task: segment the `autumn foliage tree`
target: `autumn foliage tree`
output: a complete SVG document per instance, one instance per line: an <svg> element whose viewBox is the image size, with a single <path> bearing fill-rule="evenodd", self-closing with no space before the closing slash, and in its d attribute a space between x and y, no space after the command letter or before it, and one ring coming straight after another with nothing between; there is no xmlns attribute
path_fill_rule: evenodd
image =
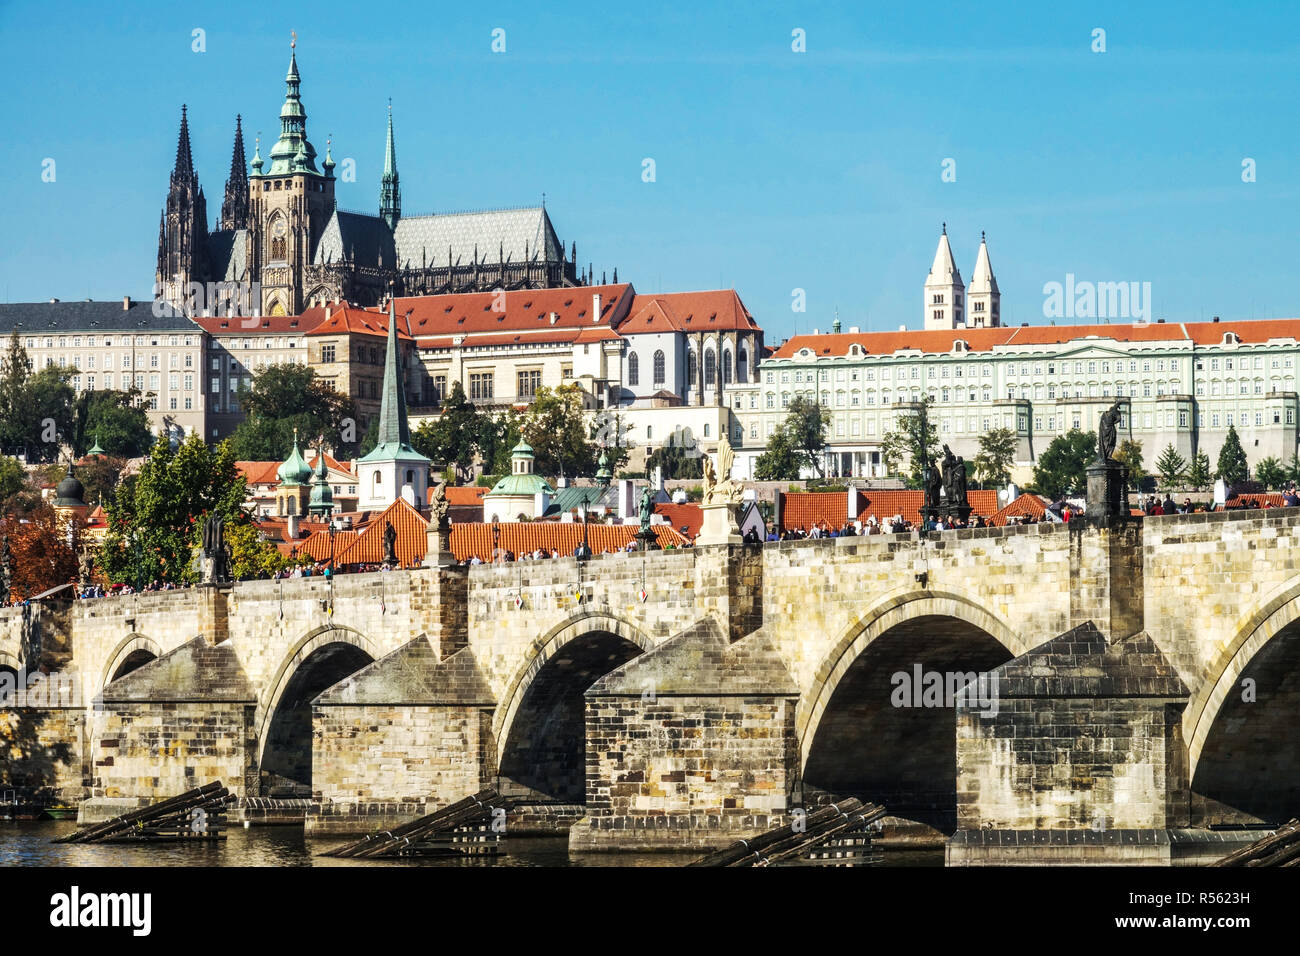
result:
<svg viewBox="0 0 1300 956"><path fill-rule="evenodd" d="M30 598L54 587L76 580L78 573L78 561L69 538L76 542L79 531L79 520L60 527L53 509L43 502L22 516L12 515L3 522L3 531L10 547L12 579L10 585L10 599Z"/></svg>

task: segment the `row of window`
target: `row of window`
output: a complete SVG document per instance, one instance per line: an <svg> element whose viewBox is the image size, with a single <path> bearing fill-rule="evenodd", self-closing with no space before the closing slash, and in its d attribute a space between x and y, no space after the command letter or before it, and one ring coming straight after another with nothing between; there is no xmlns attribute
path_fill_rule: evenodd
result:
<svg viewBox="0 0 1300 956"><path fill-rule="evenodd" d="M71 347L78 348L83 347L83 336L68 336L62 335L56 337L48 336L43 338L43 348L53 348L57 338L58 348L65 348L69 346L69 339L71 339ZM97 335L89 335L84 338L85 347L94 348L102 347L109 348L114 347L115 337L105 335L101 346ZM182 345L191 347L194 343L194 335L172 335L167 337L169 346L177 346ZM135 336L135 345L158 347L161 343L162 336L141 336ZM37 348L37 337L27 336L24 341L24 347L29 350ZM131 336L126 335L116 340L119 348L131 345Z"/></svg>

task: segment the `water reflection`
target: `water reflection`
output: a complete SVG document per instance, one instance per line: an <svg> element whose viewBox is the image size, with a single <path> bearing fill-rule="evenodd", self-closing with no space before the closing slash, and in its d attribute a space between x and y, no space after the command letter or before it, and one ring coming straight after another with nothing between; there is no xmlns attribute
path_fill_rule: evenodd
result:
<svg viewBox="0 0 1300 956"><path fill-rule="evenodd" d="M232 828L226 841L214 844L101 845L55 844L50 841L77 829L74 821L0 823L0 866L129 866L204 867L405 866L616 867L681 866L698 857L699 853L570 853L566 837L526 837L506 841L503 853L494 858L417 859L396 861L372 861L328 858L315 855L347 841L348 837L307 838L300 826ZM884 866L943 866L943 851L886 852Z"/></svg>

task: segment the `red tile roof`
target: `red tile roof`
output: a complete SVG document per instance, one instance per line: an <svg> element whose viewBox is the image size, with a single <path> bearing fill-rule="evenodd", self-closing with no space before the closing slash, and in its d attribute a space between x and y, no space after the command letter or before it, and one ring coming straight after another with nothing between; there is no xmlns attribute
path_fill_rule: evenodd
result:
<svg viewBox="0 0 1300 956"><path fill-rule="evenodd" d="M378 336L388 336L388 310L373 310L344 305L330 307L330 316L322 320L308 335L353 334L362 334ZM414 337L409 333L403 314L404 310L399 307L397 312L398 338L410 340Z"/></svg>
<svg viewBox="0 0 1300 956"><path fill-rule="evenodd" d="M1222 343L1226 332L1233 332L1245 343L1265 343L1272 339L1300 339L1300 318L1186 323L1175 323L1020 326L985 329L919 330L803 335L791 337L773 353L773 358L790 358L803 348L808 348L816 356L846 356L854 343L869 355L888 355L901 350L916 350L931 354L948 353L957 340L968 342L971 351L988 351L997 346L1035 346L1094 340L1124 342L1182 342L1204 346Z"/></svg>
<svg viewBox="0 0 1300 956"><path fill-rule="evenodd" d="M700 505L695 503L672 504L668 503L656 503L654 507L654 512L664 516L672 527L683 533L687 539L693 541L698 535L702 525L702 511Z"/></svg>
<svg viewBox="0 0 1300 956"><path fill-rule="evenodd" d="M758 331L759 327L734 289L724 289L649 295L637 295L633 301L629 320L615 326L620 335L671 331L704 332L715 330L735 330Z"/></svg>
<svg viewBox="0 0 1300 956"><path fill-rule="evenodd" d="M781 518L782 530L798 529L807 530L824 523L828 528L840 528L848 521L847 492L797 492L793 493L781 493ZM904 519L915 524L920 522L920 509L924 503L924 492L919 490L873 490L866 492L859 491L855 493L856 520L864 520L873 514L879 522L900 513ZM969 490L968 497L973 515L978 514L988 517L997 510L997 490Z"/></svg>
<svg viewBox="0 0 1300 956"><path fill-rule="evenodd" d="M517 553L552 548L569 557L582 539L582 524L547 522L508 522L495 525L482 523L453 524L450 541L451 549L459 562L476 555L485 562L493 559L493 528L499 528L499 548ZM399 562L404 566L422 562L427 551L427 519L403 500L398 500L373 520L342 549L337 538L335 544L335 564L341 566L352 564L378 564L382 562L384 529L390 521L397 534L395 549ZM589 545L595 553L626 547L638 530L637 524L607 525L594 523L587 526ZM655 526L656 538L662 548L671 543L681 548L688 542L679 532L665 526ZM298 546L300 551L309 551L318 561L319 538L324 538L325 554L328 558L328 537L319 533Z"/></svg>
<svg viewBox="0 0 1300 956"><path fill-rule="evenodd" d="M1008 519L1013 517L1028 516L1034 519L1042 518L1046 511L1046 507L1040 496L1029 494L1022 494L1000 510L990 516L986 516L990 523L996 526L1002 526L1008 523Z"/></svg>
<svg viewBox="0 0 1300 956"><path fill-rule="evenodd" d="M251 486L265 484L276 485L280 482L277 473L282 461L248 461L236 461L235 466L245 478L247 484ZM355 480L355 475L348 466L326 454L325 458L327 468L344 473ZM314 470L319 459L319 453L308 454L307 461Z"/></svg>
<svg viewBox="0 0 1300 956"><path fill-rule="evenodd" d="M450 506L466 506L481 505L481 499L490 489L486 487L476 486L450 486L445 489L446 500ZM428 492L431 497L433 489L431 487Z"/></svg>
<svg viewBox="0 0 1300 956"><path fill-rule="evenodd" d="M399 316L411 309L410 330L416 337L477 335L507 332L537 333L568 330L572 332L585 327L615 323L625 315L634 293L629 283L596 286L469 293L397 298L395 307ZM601 297L601 314L598 319L591 314L594 294ZM550 319L553 312L557 318L554 323Z"/></svg>

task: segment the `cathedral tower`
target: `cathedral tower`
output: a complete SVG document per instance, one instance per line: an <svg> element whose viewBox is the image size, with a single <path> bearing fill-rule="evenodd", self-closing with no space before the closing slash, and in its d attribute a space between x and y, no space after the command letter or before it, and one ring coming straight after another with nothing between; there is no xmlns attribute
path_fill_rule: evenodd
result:
<svg viewBox="0 0 1300 956"><path fill-rule="evenodd" d="M400 198L399 181L396 164L391 102L388 108L388 124L384 167L381 185L381 201L380 216L387 224L390 230L395 230L400 214Z"/></svg>
<svg viewBox="0 0 1300 956"><path fill-rule="evenodd" d="M269 162L264 169L258 146L249 180L250 263L253 267L253 278L261 282L263 315L298 314L307 304L304 275L335 205L335 183L330 163L323 173L316 168L316 152L307 138L307 115L300 99L300 75L296 66L296 38L291 47L291 61L286 78L286 96L280 114L281 134L269 153Z"/></svg>
<svg viewBox="0 0 1300 956"><path fill-rule="evenodd" d="M953 256L947 235L945 222L931 269L924 286L924 328L929 329L952 329L965 325L964 300L965 289Z"/></svg>
<svg viewBox="0 0 1300 956"><path fill-rule="evenodd" d="M1000 308L1000 293L992 269L983 232L976 264L967 296L969 309L967 323L971 327L996 327L1001 325Z"/></svg>
<svg viewBox="0 0 1300 956"><path fill-rule="evenodd" d="M179 308L186 305L190 282L204 282L208 279L206 205L204 195L193 166L186 108L183 104L175 165L170 177L169 190L160 225L158 260L155 279L158 295Z"/></svg>
<svg viewBox="0 0 1300 956"><path fill-rule="evenodd" d="M230 173L226 183L224 201L222 206L219 230L233 230L246 229L248 225L249 193L246 152L242 135L241 117L237 115L236 127Z"/></svg>

